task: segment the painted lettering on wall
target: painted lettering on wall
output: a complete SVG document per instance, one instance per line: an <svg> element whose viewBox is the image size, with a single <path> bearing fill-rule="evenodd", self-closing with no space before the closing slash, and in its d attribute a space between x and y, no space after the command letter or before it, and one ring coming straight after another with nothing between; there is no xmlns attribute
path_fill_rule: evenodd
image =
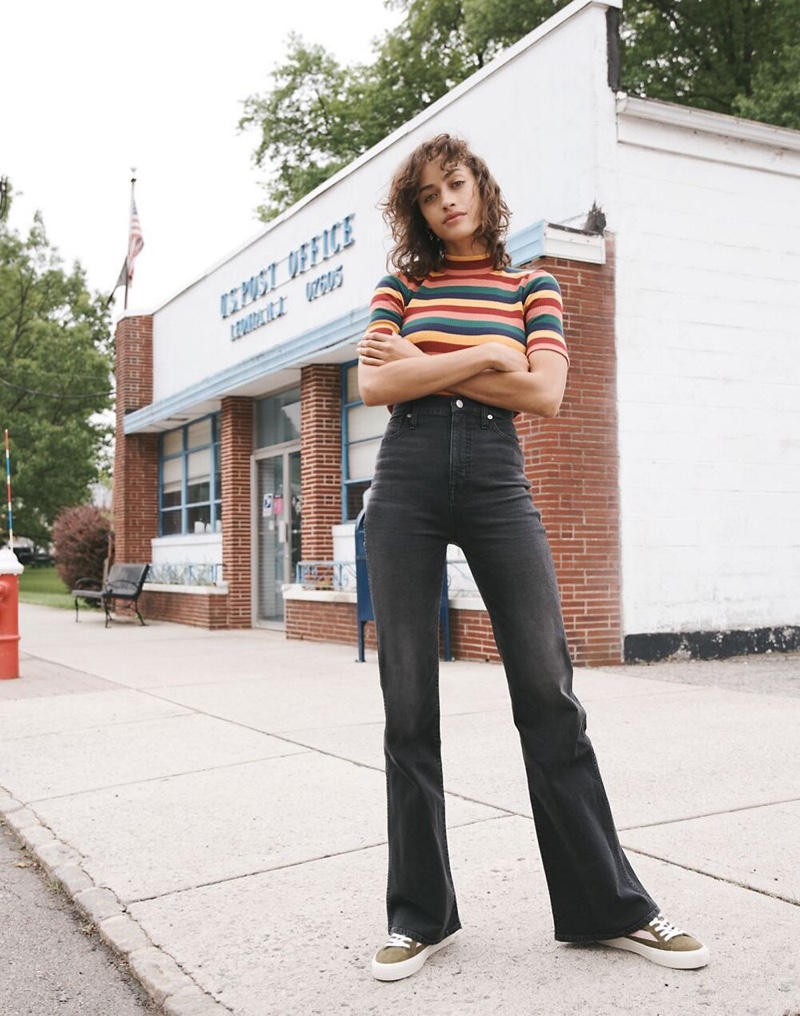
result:
<svg viewBox="0 0 800 1016"><path fill-rule="evenodd" d="M247 306L276 288L277 264L272 262L258 273L243 281L239 287L235 287L220 296L220 312L223 319Z"/></svg>
<svg viewBox="0 0 800 1016"><path fill-rule="evenodd" d="M338 254L343 250L353 245L355 241L353 234L352 222L354 214L346 215L343 220L336 222L328 229L323 230L321 234L317 234L289 253L288 262L289 273L291 278L295 278L298 274L302 274L326 260Z"/></svg>
<svg viewBox="0 0 800 1016"><path fill-rule="evenodd" d="M230 325L230 336L232 340L238 339L249 333L270 323L286 315L286 296L281 296L276 300L272 300L263 307L239 318Z"/></svg>
<svg viewBox="0 0 800 1016"><path fill-rule="evenodd" d="M353 224L355 213L351 213L313 235L290 251L284 261L272 261L219 296L219 316L224 320L236 315L236 320L230 323L230 338L236 340L288 314L288 295L284 294L278 297L274 292L279 286L317 269L314 277L305 284L306 301L312 301L342 287L344 283L344 267L341 263L335 268L325 271L318 271L326 262L354 245L355 239ZM252 305L265 300L263 304L246 314L241 313ZM278 267L285 264L286 278L279 278L283 273Z"/></svg>
<svg viewBox="0 0 800 1016"><path fill-rule="evenodd" d="M321 275L310 281L306 285L306 300L311 301L321 296L325 295L342 286L344 279L344 270L341 264L337 268Z"/></svg>

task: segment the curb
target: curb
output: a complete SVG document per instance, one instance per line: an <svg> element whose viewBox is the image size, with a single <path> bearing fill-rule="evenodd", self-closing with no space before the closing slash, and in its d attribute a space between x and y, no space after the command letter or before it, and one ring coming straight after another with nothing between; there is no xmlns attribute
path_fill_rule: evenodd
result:
<svg viewBox="0 0 800 1016"><path fill-rule="evenodd" d="M171 956L153 943L142 928L128 913L125 907L110 889L97 886L83 868L83 857L73 848L57 839L53 831L41 821L35 811L14 798L4 789L0 787L0 815L48 875L59 882L80 912L95 926L101 938L127 965L149 995L162 1009L165 1016L230 1016L232 1011L203 990L180 966Z"/></svg>

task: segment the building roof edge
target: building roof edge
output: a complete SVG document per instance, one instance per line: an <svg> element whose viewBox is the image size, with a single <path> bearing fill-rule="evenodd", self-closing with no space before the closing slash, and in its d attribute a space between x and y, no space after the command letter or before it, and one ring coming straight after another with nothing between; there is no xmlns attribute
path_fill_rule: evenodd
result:
<svg viewBox="0 0 800 1016"><path fill-rule="evenodd" d="M200 274L188 282L154 309L160 310L236 256L257 242L304 207L427 121L549 35L586 9L596 7L605 10L610 8L621 9L623 0L574 0L499 54L485 66L479 69L440 98L355 159L287 209Z"/></svg>
<svg viewBox="0 0 800 1016"><path fill-rule="evenodd" d="M635 120L646 121L748 142L768 147L800 152L800 131L734 116L654 99L635 97L621 92L617 98L617 115Z"/></svg>

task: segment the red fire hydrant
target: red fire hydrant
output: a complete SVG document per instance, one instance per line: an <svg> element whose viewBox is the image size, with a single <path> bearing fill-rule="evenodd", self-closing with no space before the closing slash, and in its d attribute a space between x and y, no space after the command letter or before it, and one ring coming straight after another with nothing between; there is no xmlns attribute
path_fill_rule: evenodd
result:
<svg viewBox="0 0 800 1016"><path fill-rule="evenodd" d="M11 549L0 549L0 679L19 679L19 634L18 607L19 575L25 570Z"/></svg>

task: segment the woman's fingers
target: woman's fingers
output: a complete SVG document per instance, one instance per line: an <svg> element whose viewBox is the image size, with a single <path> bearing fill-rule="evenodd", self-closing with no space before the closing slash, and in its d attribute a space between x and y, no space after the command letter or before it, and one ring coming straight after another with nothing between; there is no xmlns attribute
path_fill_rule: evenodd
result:
<svg viewBox="0 0 800 1016"><path fill-rule="evenodd" d="M357 343L357 352L362 363L370 365L380 364L424 354L408 340L397 336L391 336L379 333L368 333Z"/></svg>

